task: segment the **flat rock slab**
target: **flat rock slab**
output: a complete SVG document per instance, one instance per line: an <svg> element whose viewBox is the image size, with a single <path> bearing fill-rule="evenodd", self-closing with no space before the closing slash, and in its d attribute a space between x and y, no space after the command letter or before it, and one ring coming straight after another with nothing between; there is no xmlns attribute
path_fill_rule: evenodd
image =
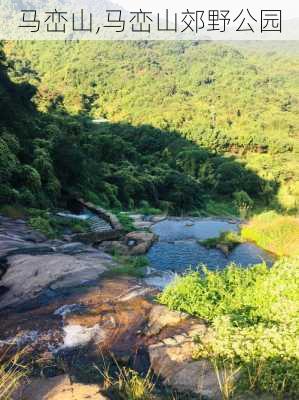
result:
<svg viewBox="0 0 299 400"><path fill-rule="evenodd" d="M32 247L34 245L46 242L46 237L40 233L33 230L27 226L25 221L21 220L15 220L1 216L0 217L0 257L4 257L12 251L25 247Z"/></svg>
<svg viewBox="0 0 299 400"><path fill-rule="evenodd" d="M0 216L0 294L0 308L20 305L39 296L43 290L49 288L55 290L77 286L95 280L109 268L116 266L111 256L100 250L80 242L67 243L61 240L49 240L43 235L33 230L22 220L15 220Z"/></svg>
<svg viewBox="0 0 299 400"><path fill-rule="evenodd" d="M43 289L50 287L54 289L76 286L98 278L102 274L110 267L114 265L111 257L100 251L73 255L58 254L34 255L19 255L8 257L7 262L9 266L1 281L1 285L9 289L2 297L0 301L0 308L17 305L34 298L40 294Z"/></svg>
<svg viewBox="0 0 299 400"><path fill-rule="evenodd" d="M30 383L19 388L13 396L13 400L25 400L23 399L37 400L105 400L109 399L100 393L100 389L98 385L89 385L78 383L72 383L70 379L67 375L62 375L56 377L47 379L39 378L32 379Z"/></svg>
<svg viewBox="0 0 299 400"><path fill-rule="evenodd" d="M132 362L132 367L137 369L150 367L165 383L180 391L199 393L215 400L219 394L219 388L216 376L211 365L203 361L194 361L193 356L196 346L194 337L208 333L206 323L182 313L169 311L166 307L153 303L152 298L156 293L150 288L142 285L140 281L133 278L106 278L101 279L94 287L88 287L86 291L76 292L68 296L55 299L48 304L26 311L15 313L9 310L3 310L0 315L7 322L0 327L0 336L5 344L17 336L20 341L43 359L51 356L51 351L66 350L78 355L84 350L84 354L93 362L98 359L102 360L101 354L112 354L118 362ZM56 400L56 397L38 397L28 395L28 399L43 399ZM57 400L70 398L63 396L59 388ZM55 392L51 388L46 391L54 396ZM49 396L44 391L42 396ZM146 354L145 360L141 354ZM67 389L64 393L69 396ZM33 391L38 390L31 386Z"/></svg>
<svg viewBox="0 0 299 400"><path fill-rule="evenodd" d="M191 318L185 314L171 311L165 307L153 303L152 297L156 294L156 290L133 278L105 278L97 280L100 275L115 265L111 256L102 251L80 243L66 243L59 241L49 241L31 231L23 221L12 221L8 219L0 219L0 255L4 263L1 286L7 289L0 298L0 317L5 323L0 326L0 345L9 345L17 340L17 344L29 346L35 354L45 355L67 347L75 350L78 346L87 346L94 356L101 350L114 355L117 360L126 362L132 358L137 363L140 349L146 349L148 356L148 365L164 382L181 391L189 391L215 399L219 399L219 388L216 376L211 365L203 360L194 361L193 356L196 345L193 339L199 335L205 335L207 329L204 322ZM72 384L67 376L59 376L52 379L34 379L30 385L25 388L25 398L36 400L59 400L104 399L96 385ZM133 248L141 247L139 255L155 240L154 234L147 232L133 232L126 237L127 243L133 243ZM54 297L48 302L40 304L34 300L47 289L51 289L56 296L60 289L77 287L91 281L96 281L93 285L67 295ZM14 313L11 307L22 305L31 300L36 305L32 308L21 307L19 311Z"/></svg>

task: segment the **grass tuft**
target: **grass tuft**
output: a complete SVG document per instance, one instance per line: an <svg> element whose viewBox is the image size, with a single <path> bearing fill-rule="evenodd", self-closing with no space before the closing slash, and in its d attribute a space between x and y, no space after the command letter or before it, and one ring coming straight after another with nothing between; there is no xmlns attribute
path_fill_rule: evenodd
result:
<svg viewBox="0 0 299 400"><path fill-rule="evenodd" d="M0 400L10 400L13 394L22 382L27 376L27 368L21 363L21 359L23 354L23 352L18 353L12 357L8 358L7 355L9 349L3 353L0 358Z"/></svg>

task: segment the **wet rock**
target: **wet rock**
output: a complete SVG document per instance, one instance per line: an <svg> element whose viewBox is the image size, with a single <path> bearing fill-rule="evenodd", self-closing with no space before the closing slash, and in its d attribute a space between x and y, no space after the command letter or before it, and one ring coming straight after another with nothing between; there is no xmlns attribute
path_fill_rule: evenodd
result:
<svg viewBox="0 0 299 400"><path fill-rule="evenodd" d="M135 231L127 234L122 241L103 241L100 246L103 250L110 252L115 251L123 255L128 255L137 256L146 254L149 249L157 238L153 233L142 231Z"/></svg>
<svg viewBox="0 0 299 400"><path fill-rule="evenodd" d="M69 314L76 313L80 313L84 311L86 311L86 307L84 305L80 304L68 304L64 305L55 310L54 315L63 317L63 318Z"/></svg>
<svg viewBox="0 0 299 400"><path fill-rule="evenodd" d="M25 383L21 387L13 396L13 400L21 400L25 399L36 400L102 400L108 400L108 398L101 394L99 385L87 385L79 383L73 383L67 375L62 375L56 377L47 379L39 378L32 379L29 384Z"/></svg>
<svg viewBox="0 0 299 400"><path fill-rule="evenodd" d="M76 234L72 236L72 240L76 241L80 241L87 244L102 243L100 242L111 240L116 240L120 238L122 234L122 230L111 229L106 231L92 232Z"/></svg>
<svg viewBox="0 0 299 400"><path fill-rule="evenodd" d="M38 245L47 241L46 237L40 233L35 231L31 229L26 225L25 221L19 220L15 220L8 218L0 216L0 257L5 257L12 252L19 250L25 247L33 247L33 244Z"/></svg>
<svg viewBox="0 0 299 400"><path fill-rule="evenodd" d="M228 245L224 244L218 244L217 243L216 248L223 252L226 256L228 256L230 252L230 249Z"/></svg>
<svg viewBox="0 0 299 400"><path fill-rule="evenodd" d="M140 214L131 214L129 215L133 222L133 223L136 229L148 229L151 227L152 223L150 220L144 220L144 215Z"/></svg>
<svg viewBox="0 0 299 400"><path fill-rule="evenodd" d="M120 302L126 302L130 300L134 299L137 297L143 297L153 292L153 290L149 287L143 287L139 285L137 285L130 290L125 295L120 298L119 299Z"/></svg>
<svg viewBox="0 0 299 400"><path fill-rule="evenodd" d="M112 213L108 211L103 208L96 205L90 202L86 202L82 199L77 199L78 202L83 206L88 209L108 223L115 230L119 230L120 232L123 228L117 217Z"/></svg>
<svg viewBox="0 0 299 400"><path fill-rule="evenodd" d="M156 374L167 384L180 391L200 393L217 398L218 384L210 364L200 361L194 361L192 357L196 346L193 338L204 335L208 332L205 323L181 313L169 311L166 307L153 303L152 297L157 292L133 278L112 278L106 277L97 282L94 287L88 287L85 291L75 292L68 296L51 300L48 304L26 311L14 313L10 310L3 310L0 314L0 318L5 318L6 323L0 327L0 337L6 343L15 337L28 338L33 341L30 345L34 352L42 357L49 352L70 351L72 355L80 353L84 345L84 354L88 355L91 365L102 356L98 354L112 354L117 361L128 363L144 372L150 366ZM75 358L71 356L70 367L72 362Z"/></svg>
<svg viewBox="0 0 299 400"><path fill-rule="evenodd" d="M151 310L149 316L148 323L147 336L153 336L158 334L166 327L179 325L183 321L189 319L188 315L183 313L174 311L170 311L167 307L160 305L155 305Z"/></svg>
<svg viewBox="0 0 299 400"><path fill-rule="evenodd" d="M190 221L187 221L185 224L186 227L191 227L195 225L194 222Z"/></svg>
<svg viewBox="0 0 299 400"><path fill-rule="evenodd" d="M10 290L8 288L4 286L0 286L0 296L1 296L8 292Z"/></svg>
<svg viewBox="0 0 299 400"><path fill-rule="evenodd" d="M174 280L177 276L177 274L171 271L159 271L149 268L148 269L147 275L144 281L148 286L150 286L162 290Z"/></svg>
<svg viewBox="0 0 299 400"><path fill-rule="evenodd" d="M17 336L8 338L4 340L0 340L0 348L6 346L12 346L16 345L18 347L23 347L32 343L38 340L38 331L34 330L32 331L28 331L20 332Z"/></svg>

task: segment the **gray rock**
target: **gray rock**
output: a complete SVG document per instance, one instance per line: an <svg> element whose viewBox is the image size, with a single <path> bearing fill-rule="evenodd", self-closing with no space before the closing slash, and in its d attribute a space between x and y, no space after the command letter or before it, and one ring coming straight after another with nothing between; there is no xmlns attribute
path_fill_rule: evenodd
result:
<svg viewBox="0 0 299 400"><path fill-rule="evenodd" d="M151 367L155 374L161 377L164 383L181 392L191 392L215 400L221 399L221 394L217 377L213 367L209 361L203 360L194 361L193 355L196 348L195 337L206 333L206 325L199 323L195 323L188 331L183 334L179 334L164 339L160 342L149 346L149 354ZM170 316L169 322L174 323L175 321L174 316ZM179 316L176 321L179 323Z"/></svg>
<svg viewBox="0 0 299 400"><path fill-rule="evenodd" d="M88 281L96 279L107 270L108 267L114 265L112 258L103 252L97 251L98 252L73 255L56 254L38 255L34 256L30 255L19 255L8 257L9 268L1 280L1 284L10 289L2 297L0 301L0 308L19 304L25 301L30 300L38 296L45 288L50 287L56 289L66 287L77 286Z"/></svg>
<svg viewBox="0 0 299 400"><path fill-rule="evenodd" d="M155 305L151 310L149 315L148 326L147 333L146 331L147 336L153 336L158 334L166 327L179 325L183 321L188 319L189 317L188 315L183 313L174 311L170 311L167 307L160 305Z"/></svg>

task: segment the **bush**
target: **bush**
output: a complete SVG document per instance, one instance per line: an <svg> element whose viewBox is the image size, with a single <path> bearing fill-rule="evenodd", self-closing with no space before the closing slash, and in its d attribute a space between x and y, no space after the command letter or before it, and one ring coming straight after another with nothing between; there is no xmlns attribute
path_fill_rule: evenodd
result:
<svg viewBox="0 0 299 400"><path fill-rule="evenodd" d="M123 212L118 212L120 213L116 213L117 217L123 228L126 233L128 233L135 230L136 229L133 222L132 218L127 214Z"/></svg>
<svg viewBox="0 0 299 400"><path fill-rule="evenodd" d="M239 211L240 217L243 218L243 219L247 217L249 210L253 208L254 204L253 200L250 197L245 191L238 191L233 194L234 200L234 202L236 206Z"/></svg>
<svg viewBox="0 0 299 400"><path fill-rule="evenodd" d="M22 179L23 184L30 190L34 192L39 190L40 188L41 190L41 178L37 170L34 168L28 165L24 165L21 170L20 174Z"/></svg>
<svg viewBox="0 0 299 400"><path fill-rule="evenodd" d="M34 229L42 233L48 237L50 238L54 238L55 236L55 232L52 227L49 220L40 216L36 217L34 217L30 218L29 223L30 226Z"/></svg>
<svg viewBox="0 0 299 400"><path fill-rule="evenodd" d="M2 186L0 183L0 203L4 204L7 203L15 203L18 198L18 193L16 190L9 186L4 184Z"/></svg>
<svg viewBox="0 0 299 400"><path fill-rule="evenodd" d="M26 215L25 209L21 206L17 205L4 205L0 207L0 213L6 216L7 217L14 219L24 219Z"/></svg>
<svg viewBox="0 0 299 400"><path fill-rule="evenodd" d="M37 230L41 232L50 238L60 237L66 233L82 233L87 232L90 228L88 221L62 217L50 214L47 210L33 209L28 209L27 212L30 215L29 224L32 228Z"/></svg>
<svg viewBox="0 0 299 400"><path fill-rule="evenodd" d="M253 200L250 197L245 191L238 191L233 194L234 199L236 206L240 208L240 207L245 206L249 208L252 208L254 204Z"/></svg>
<svg viewBox="0 0 299 400"><path fill-rule="evenodd" d="M239 234L233 232L227 231L229 232L222 232L220 236L216 238L212 238L202 241L198 242L207 248L215 248L219 246L225 246L227 247L229 251L233 250L236 246L243 242L243 241Z"/></svg>
<svg viewBox="0 0 299 400"><path fill-rule="evenodd" d="M5 183L11 179L12 175L16 170L18 164L16 156L12 152L9 147L7 143L0 136L0 183Z"/></svg>
<svg viewBox="0 0 299 400"><path fill-rule="evenodd" d="M19 200L20 204L21 204L28 207L32 207L36 206L36 201L35 197L29 189L23 188L19 191Z"/></svg>
<svg viewBox="0 0 299 400"><path fill-rule="evenodd" d="M299 303L299 257L280 260L270 269L263 264L246 269L232 265L223 271L213 272L207 270L191 272L184 276L178 278L164 290L158 298L160 302L175 310L182 311L210 321L209 333L202 337L198 338L198 352L194 355L198 358L208 358L212 361L219 360L228 361L240 367L242 372L240 384L247 389L271 392L278 398L283 394L295 400L299 390L299 364L298 360L299 338L299 321L298 317Z"/></svg>
<svg viewBox="0 0 299 400"><path fill-rule="evenodd" d="M127 276L132 276L140 278L144 277L145 273L145 269L148 265L148 260L146 257L142 256L122 256L118 254L115 253L114 256L116 261L120 266L112 269L110 272L111 275L118 276L122 275Z"/></svg>

